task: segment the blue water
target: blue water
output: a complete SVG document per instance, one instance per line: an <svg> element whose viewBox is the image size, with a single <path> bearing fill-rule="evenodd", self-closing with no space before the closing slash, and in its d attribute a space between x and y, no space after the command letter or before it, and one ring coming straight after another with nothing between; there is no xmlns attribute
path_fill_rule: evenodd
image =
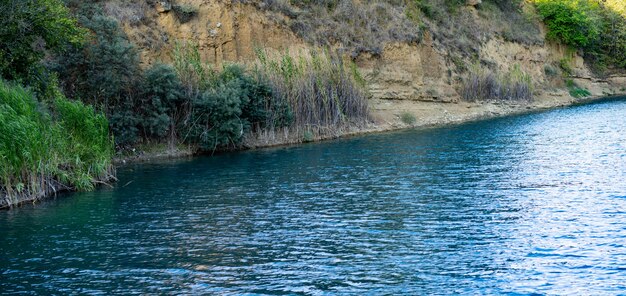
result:
<svg viewBox="0 0 626 296"><path fill-rule="evenodd" d="M251 294L297 294L316 295L339 294L516 294L609 295L626 294L626 100L611 101L545 112L465 124L452 127L390 133L301 146L229 154L121 168L116 187L65 196L33 206L0 212L0 291L4 294L211 294L228 295Z"/></svg>

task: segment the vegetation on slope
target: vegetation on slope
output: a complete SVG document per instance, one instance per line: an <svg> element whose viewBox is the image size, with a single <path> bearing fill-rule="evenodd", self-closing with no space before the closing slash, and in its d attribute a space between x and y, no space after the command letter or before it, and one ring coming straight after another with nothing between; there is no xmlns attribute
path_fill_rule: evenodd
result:
<svg viewBox="0 0 626 296"><path fill-rule="evenodd" d="M178 42L172 55L173 65L158 63L144 70L139 65L137 51L119 27L118 21L105 15L96 3L76 7L81 24L92 32L89 42L79 46L71 46L51 63L51 68L60 74L62 90L69 96L93 105L108 115L118 149L130 148L139 143L167 141L171 145L183 143L204 151L241 148L244 138L251 134L259 137L279 131L290 134L290 141L295 141L307 131L317 135L329 134L348 125L357 125L368 120L367 96L357 81L356 69L344 67L340 56L333 57L329 54L317 55L310 61L289 55L270 57L266 55L256 68L247 68L243 65L231 64L218 69L202 60L197 45Z"/></svg>
<svg viewBox="0 0 626 296"><path fill-rule="evenodd" d="M109 135L107 118L80 102L69 101L59 92L55 74L47 69L42 61L46 55L63 52L65 46L80 44L86 32L77 26L62 2L54 0L26 1L9 0L0 3L0 13L4 16L0 23L0 207L11 206L23 201L40 198L52 192L67 189L90 190L98 183L107 180L111 174L112 141Z"/></svg>
<svg viewBox="0 0 626 296"><path fill-rule="evenodd" d="M532 92L533 90L531 76L522 71L518 64L509 71L503 74L486 71L476 66L470 72L466 80L464 81L461 93L463 99L467 101L499 101L518 102L531 101L533 96Z"/></svg>
<svg viewBox="0 0 626 296"><path fill-rule="evenodd" d="M583 50L586 58L593 63L596 70L602 71L609 67L626 69L626 3L622 0L607 0L603 1L593 0L534 0L537 9L548 29L547 38L560 41L577 49Z"/></svg>
<svg viewBox="0 0 626 296"><path fill-rule="evenodd" d="M389 1L321 0L299 1L275 0L263 0L261 1L243 1L259 4L262 8L281 13L289 18L288 24L293 31L305 40L318 45L337 45L354 56L364 52L376 55L380 54L385 44L392 42L419 43L426 31L449 49L460 52L464 56L475 56L482 42L491 36L501 36L509 40L529 44L543 44L538 22L534 17L522 11L522 0L485 0L478 8L478 21L471 10L465 9L467 0L393 0Z"/></svg>
<svg viewBox="0 0 626 296"><path fill-rule="evenodd" d="M108 123L105 117L79 102L69 101L59 94L50 106L37 101L33 93L21 86L4 81L0 82L0 207L9 206L33 198L40 198L52 192L66 189L91 190L96 183L108 180L112 174L111 159L113 147L108 131Z"/></svg>

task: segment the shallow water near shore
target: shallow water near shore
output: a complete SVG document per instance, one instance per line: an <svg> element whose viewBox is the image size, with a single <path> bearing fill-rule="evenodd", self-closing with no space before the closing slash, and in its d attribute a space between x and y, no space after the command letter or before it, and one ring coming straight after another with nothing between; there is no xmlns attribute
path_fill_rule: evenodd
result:
<svg viewBox="0 0 626 296"><path fill-rule="evenodd" d="M0 212L0 294L156 294L308 294L534 294L614 295L626 293L626 99L612 100L544 112L468 123L454 126L371 135L321 143L217 155L186 160L133 165L118 170L119 184L93 192L71 194L33 206Z"/></svg>

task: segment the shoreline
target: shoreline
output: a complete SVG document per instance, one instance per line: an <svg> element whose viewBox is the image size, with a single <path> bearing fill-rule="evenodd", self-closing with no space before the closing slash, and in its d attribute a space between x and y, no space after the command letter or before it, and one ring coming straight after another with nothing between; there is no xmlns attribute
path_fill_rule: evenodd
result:
<svg viewBox="0 0 626 296"><path fill-rule="evenodd" d="M448 103L416 101L391 101L385 100L372 102L371 110L374 120L365 127L357 128L358 127L349 128L335 135L324 136L316 138L311 141L302 141L302 139L290 139L268 143L259 143L249 142L247 147L231 151L223 151L217 153L224 153L301 145L302 144L334 140L360 136L413 129L421 129L451 126L477 121L527 114L615 99L626 97L626 93L618 93L605 96L593 96L585 98L577 99L567 95L538 97L532 102L515 104L487 102L477 103L462 102ZM180 145L172 149L161 143L143 145L145 151L140 149L136 155L114 157L112 161L114 169L121 166L172 159L192 158L203 154L194 152L192 147ZM62 190L51 190L42 195L41 192L27 198L21 198L18 203L8 206L0 207L0 210L7 210L30 203L35 204L39 201L44 200L62 193L73 192L70 187ZM412 124L403 123L400 116L405 112L410 112L416 116L416 121ZM109 183L105 181L98 181L96 187ZM106 181L116 180L112 178Z"/></svg>
<svg viewBox="0 0 626 296"><path fill-rule="evenodd" d="M477 103L465 102L446 103L417 101L398 101L382 100L374 103L372 114L375 120L364 127L350 127L338 134L318 137L309 142L301 139L286 139L268 143L249 141L244 148L230 151L221 151L215 153L226 153L238 151L247 151L268 148L284 147L353 137L412 129L433 128L457 125L471 122L533 113L615 99L626 96L626 93L617 93L612 95L602 96L593 96L577 99L567 95L551 97L538 97L532 102L518 104L486 102ZM113 164L119 166L163 160L194 157L208 153L194 153L192 148L188 146L180 146L174 149L168 148L149 152L141 151L136 155L114 157ZM416 117L416 122L412 124L406 124L401 121L399 112L411 112L420 114Z"/></svg>

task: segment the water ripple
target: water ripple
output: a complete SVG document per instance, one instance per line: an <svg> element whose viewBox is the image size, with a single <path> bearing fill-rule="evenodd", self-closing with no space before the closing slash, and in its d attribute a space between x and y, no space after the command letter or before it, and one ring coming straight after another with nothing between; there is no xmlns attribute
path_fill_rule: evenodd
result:
<svg viewBox="0 0 626 296"><path fill-rule="evenodd" d="M612 101L548 112L473 123L454 127L376 135L311 145L220 155L214 157L134 166L119 170L120 184L133 180L128 186L72 195L38 205L0 213L0 293L5 294L116 294L237 295L420 294L603 295L626 294L626 101Z"/></svg>

